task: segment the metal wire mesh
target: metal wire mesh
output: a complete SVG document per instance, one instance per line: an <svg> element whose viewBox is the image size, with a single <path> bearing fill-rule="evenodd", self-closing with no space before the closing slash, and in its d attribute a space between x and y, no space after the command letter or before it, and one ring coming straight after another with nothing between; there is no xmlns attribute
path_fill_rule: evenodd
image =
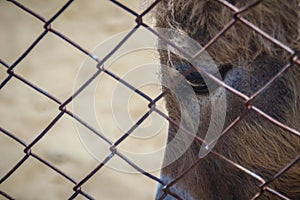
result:
<svg viewBox="0 0 300 200"><path fill-rule="evenodd" d="M171 45L176 46L162 36L154 29L143 21L144 17L161 2L158 0L154 2L141 13L133 10L126 6L120 1L111 0L110 2L135 18L135 24L132 29L112 50L107 52L106 56L101 60L95 55L52 26L62 13L69 9L73 2L72 0L68 1L55 13L47 20L34 11L27 7L20 1L9 0L12 5L29 14L40 22L43 26L44 30L18 58L11 64L0 58L1 67L6 70L6 76L0 85L0 90L3 90L10 82L17 81L26 85L41 95L46 97L56 104L59 112L51 122L44 128L42 132L29 143L25 142L14 133L7 130L5 124L1 124L0 130L1 132L0 138L7 137L18 143L23 150L23 158L18 161L0 180L1 184L5 182L23 165L30 159L34 159L54 171L73 185L73 190L68 199L73 199L79 196L85 197L87 199L94 199L90 194L82 189L84 185L114 157L119 157L135 169L139 173L163 186L165 194L172 195L174 198L181 199L180 195L175 193L170 190L180 179L201 163L204 158L200 159L184 171L180 176L168 183L142 169L124 155L118 151L118 146L126 140L139 125L155 112L175 126L179 126L176 122L165 114L154 105L164 96L164 92L154 98L135 88L116 74L104 67L105 62L130 38L137 29L144 27L150 32ZM75 113L70 110L66 107L92 83L99 75L104 73L120 82L134 92L138 94L148 101L148 111L126 132L116 141L112 141L103 133L96 130ZM19 65L42 41L49 34L55 35L63 42L68 43L83 54L96 62L95 66L98 70L68 98L64 99L60 99L55 96L38 85L33 84L27 79L15 72L15 70ZM66 114L91 132L91 134L95 134L109 145L110 152L105 159L100 162L90 173L80 180L75 179L33 151L33 149ZM216 35L206 44L202 51L198 52L195 57L215 43L222 35L238 22L244 24L267 40L281 48L290 54L290 62L285 65L277 74L255 93L250 97L234 89L205 71L198 67L203 74L212 79L232 93L244 100L246 108L260 115L279 127L299 137L300 137L300 132L276 120L257 107L251 102L277 80L288 70L293 67L299 67L300 63L300 58L296 51L264 32L242 16L241 14L255 6L254 4L248 6L242 9L237 8L226 1L220 0L216 1L222 5L227 7L235 13L231 21ZM216 157L239 169L241 173L245 173L257 180L261 183L259 192L252 198L257 198L262 195L266 191L270 192L282 199L290 199L269 186L270 184L292 167L300 161L300 154L272 178L268 180L246 168L232 161L216 152L212 151L211 154ZM248 114L247 112L242 114L227 127L223 131L222 135L224 135ZM1 190L0 195L5 199L14 199L14 195ZM197 137L194 139L201 143L206 142ZM192 68L187 74L192 72ZM261 2L257 0L256 4Z"/></svg>

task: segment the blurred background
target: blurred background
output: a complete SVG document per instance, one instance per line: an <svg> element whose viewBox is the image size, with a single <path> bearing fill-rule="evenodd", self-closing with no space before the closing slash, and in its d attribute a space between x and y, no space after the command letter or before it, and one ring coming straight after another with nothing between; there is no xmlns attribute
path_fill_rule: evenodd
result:
<svg viewBox="0 0 300 200"><path fill-rule="evenodd" d="M26 58L17 65L14 72L51 94L63 102L96 70L85 54L52 33L48 33L29 54ZM89 0L90 1L79 0L73 2L50 26L57 30L90 52L94 51L100 60L104 56L100 53L110 52L111 45L106 49L106 44L112 45L116 34L129 31L136 25L134 16L109 1ZM95 83L94 88L87 89L81 96L74 107L74 101L66 107L73 112L86 111L88 107L92 108L91 118L88 112L82 119L91 124L111 141L115 141L119 138L143 115L148 111L148 102L112 78L106 75L100 75ZM105 144L85 129L69 116L65 114L31 150L74 179L79 182L99 164L109 153L109 145ZM31 143L59 113L57 104L13 77L0 91L0 127L12 133L27 144ZM145 176L141 175L121 159L114 158L83 185L82 189L96 199L154 199L157 183ZM73 184L34 158L29 158L5 181L0 186L0 190L17 199L31 200L38 199L68 199L73 193ZM0 59L11 66L44 30L42 22L19 8L11 2L0 0ZM130 136L119 147L125 155L139 155L128 157L155 176L159 176L159 169L162 159L166 135L167 123L162 117L153 114ZM143 49L122 55L116 60L110 60L109 70L121 77L153 98L159 94L160 90L159 80L158 57L154 49ZM0 174L1 178L18 162L24 157L23 146L0 132ZM22 0L21 3L48 20L64 5L66 1L58 0ZM139 13L144 9L140 0L122 0L121 3ZM7 77L6 68L1 64L0 69L0 83ZM143 159L143 155L148 155L155 152L155 160L150 156ZM158 107L164 110L164 101L159 101ZM75 199L86 199L80 195ZM143 38L148 41L152 39ZM139 43L139 39L134 42Z"/></svg>

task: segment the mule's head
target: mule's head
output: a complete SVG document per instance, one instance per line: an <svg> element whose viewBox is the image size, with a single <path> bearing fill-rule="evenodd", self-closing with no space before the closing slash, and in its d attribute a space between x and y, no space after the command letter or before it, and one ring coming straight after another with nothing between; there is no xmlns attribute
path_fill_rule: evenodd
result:
<svg viewBox="0 0 300 200"><path fill-rule="evenodd" d="M291 52L276 43L276 40L294 50L300 49L299 42L299 0L284 1L280 0L266 0L258 2L244 0L240 1L182 0L163 0L157 4L155 15L157 23L157 27L175 30L176 34L180 33L198 43L200 47L205 47L205 51L196 48L189 43L182 44L185 40L176 39L173 34L170 42L180 47L184 47L193 58L164 50L160 51L161 64L168 67L162 68L162 81L170 82L176 78L174 71L185 75L185 80L179 84L189 84L196 97L191 99L188 95L179 100L171 89L166 88L167 92L165 96L167 108L170 117L175 123L169 124L168 142L175 140L178 145L178 150L174 145L165 152L165 166L162 170L162 178L167 184L180 177L169 189L170 193L175 193L183 199L250 199L259 191L260 182L215 154L208 154L212 150L232 161L259 175L266 180L270 179L296 157L300 154L300 140L298 134L293 134L269 121L265 116L269 117L296 130L300 131L300 105L299 101L300 83L300 71L299 64L293 62L296 58ZM300 198L300 167L298 163L271 186L291 198ZM178 127L178 123L189 131L194 131L199 138L192 142L187 150L174 162L169 162L174 155L181 151L181 144L189 135ZM207 53L214 66L212 70L210 65L194 57L199 50ZM212 145L205 148L198 139L203 138L210 140ZM238 122L228 130L225 135L220 136L234 120ZM161 186L156 197L160 198L166 191ZM278 74L282 74L266 88L267 83ZM181 175L197 161L197 165L181 177ZM201 70L212 74L216 79L207 77ZM201 68L187 73L192 66ZM168 42L162 40L159 45L166 46ZM274 199L270 194L265 194L265 198ZM165 199L173 199L172 195L167 195ZM189 86L182 86L183 91ZM183 101L183 108L179 101Z"/></svg>

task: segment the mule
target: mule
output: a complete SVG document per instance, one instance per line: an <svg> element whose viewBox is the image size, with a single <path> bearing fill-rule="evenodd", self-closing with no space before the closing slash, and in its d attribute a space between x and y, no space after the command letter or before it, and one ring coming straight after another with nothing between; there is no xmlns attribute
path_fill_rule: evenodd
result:
<svg viewBox="0 0 300 200"><path fill-rule="evenodd" d="M162 0L155 8L154 14L157 27L180 30L203 46L207 44L232 20L236 19L235 23L211 45L206 50L216 64L221 74L220 80L232 88L249 97L254 94L290 62L293 56L287 51L267 39L237 19L237 15L220 1L204 0ZM277 121L299 131L300 127L300 80L300 65L293 62L291 67L280 77L251 101L247 103L229 90L224 90L226 94L226 115L223 130L244 112L242 119L237 123L224 135L220 137L212 150L222 155L232 161L258 175L267 181L272 179L278 172L300 155L300 140L299 136L277 126L261 115L249 108L253 105ZM180 198L190 200L217 200L250 199L260 192L260 182L235 166L209 153L194 168L182 177L170 188L170 192L177 194ZM238 14L269 35L294 50L300 50L299 23L299 16L300 0L262 0L244 11ZM195 103L200 108L198 112L200 122L197 132L197 137L204 138L211 119L211 97L218 98L218 90L208 90L201 80L201 88L196 79L201 79L202 75L195 71L187 76L185 81L190 84L197 96L197 102L191 102L191 108ZM175 150L165 152L165 165L161 172L161 179L167 184L179 176L199 159L199 152L202 148L198 141L194 141L183 155L173 162L168 164L168 158ZM291 199L300 199L300 164L299 162L268 186ZM160 51L160 58L161 64L173 68L181 73L187 72L186 65L187 61L175 55L170 56L166 51ZM170 118L176 122L180 122L182 114L178 104L172 92L167 92L165 96L166 106ZM255 1L243 0L229 0L226 2L241 9L251 5ZM170 122L167 142L172 141L177 133L179 128ZM259 199L277 199L280 198L271 192L265 191ZM165 192L160 185L155 199L163 198ZM162 79L166 79L171 76L168 70L162 70ZM164 199L170 200L176 198L168 193Z"/></svg>

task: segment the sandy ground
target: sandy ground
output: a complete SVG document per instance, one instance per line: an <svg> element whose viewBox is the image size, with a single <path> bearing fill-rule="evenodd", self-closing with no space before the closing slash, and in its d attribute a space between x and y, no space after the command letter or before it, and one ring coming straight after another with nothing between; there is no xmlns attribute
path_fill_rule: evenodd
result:
<svg viewBox="0 0 300 200"><path fill-rule="evenodd" d="M68 98L79 85L90 76L93 70L82 70L88 62L84 54L50 32L13 71L63 101ZM81 113L84 120L89 123L111 140L115 141L135 122L147 111L147 102L139 96L134 94L109 76L102 75L98 77L95 85L80 96L75 104L66 107L72 111ZM79 182L109 154L109 145L91 134L67 115L64 115L54 127L31 150ZM86 49L91 51L114 35L130 29L135 25L133 16L110 2L102 0L78 1L74 2L51 26L57 30L69 37ZM32 142L59 113L58 105L14 78L0 91L0 126L14 134L28 144ZM108 164L95 174L82 188L86 192L97 199L153 199L157 182L138 174L128 165L115 156ZM36 199L66 199L73 194L72 189L74 185L35 159L30 157L16 172L0 185L0 189L17 199L31 200ZM0 0L0 59L11 65L31 44L43 32L43 23L26 13L9 2ZM144 156L161 148L165 142L166 122L156 115L145 121L120 147L123 152L138 156L132 158L135 162L155 175L159 174L157 167L161 161L162 151L155 155L156 161L151 157ZM128 78L132 84L153 97L159 92L159 86L149 81L143 84L143 80L155 79L158 72L153 66L151 72L139 71L144 63L157 63L157 57L153 50L131 52L129 56L122 56L110 66L111 71L122 77ZM4 176L24 155L22 146L0 132L0 177ZM44 1L25 0L21 2L48 20L65 2L61 0ZM139 0L121 0L124 4L137 11L141 9ZM0 65L0 81L2 82L7 76L5 68ZM99 52L108 52L109 48L100 45ZM102 58L101 53L96 53L97 57ZM85 199L80 195L75 199Z"/></svg>

